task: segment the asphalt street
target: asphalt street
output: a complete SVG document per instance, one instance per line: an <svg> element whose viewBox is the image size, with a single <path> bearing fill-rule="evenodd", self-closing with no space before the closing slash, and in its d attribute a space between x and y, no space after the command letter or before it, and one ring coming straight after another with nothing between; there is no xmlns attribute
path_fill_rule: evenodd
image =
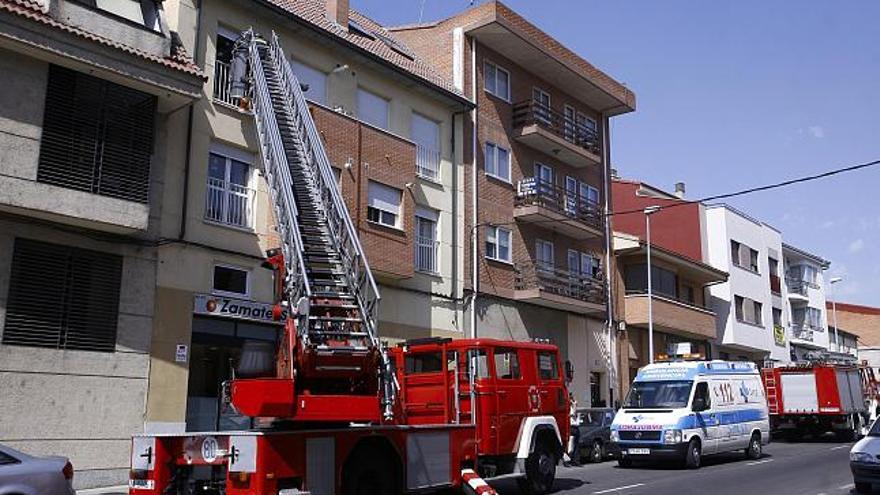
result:
<svg viewBox="0 0 880 495"><path fill-rule="evenodd" d="M741 452L704 457L700 470L685 470L673 465L650 466L638 465L627 469L619 468L614 460L592 465L558 468L555 493L567 495L637 495L690 494L733 495L756 494L793 495L844 495L854 493L848 462L848 454L851 443L817 441L805 443L774 442L764 447L764 455L760 460L748 461ZM511 495L519 493L515 483L497 482L493 485L503 495Z"/></svg>

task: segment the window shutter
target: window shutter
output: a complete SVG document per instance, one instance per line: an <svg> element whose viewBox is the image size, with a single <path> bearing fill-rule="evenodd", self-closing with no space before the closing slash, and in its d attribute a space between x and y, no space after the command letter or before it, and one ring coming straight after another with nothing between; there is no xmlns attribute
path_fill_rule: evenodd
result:
<svg viewBox="0 0 880 495"><path fill-rule="evenodd" d="M6 322L2 338L3 344L111 352L115 350L122 260L119 256L19 238L15 240Z"/></svg>
<svg viewBox="0 0 880 495"><path fill-rule="evenodd" d="M153 145L156 98L151 95L61 67L50 65L43 124L37 180L49 184L142 203L148 202L150 164Z"/></svg>
<svg viewBox="0 0 880 495"><path fill-rule="evenodd" d="M399 212L401 197L401 191L377 182L368 181L368 206L369 206L397 215Z"/></svg>

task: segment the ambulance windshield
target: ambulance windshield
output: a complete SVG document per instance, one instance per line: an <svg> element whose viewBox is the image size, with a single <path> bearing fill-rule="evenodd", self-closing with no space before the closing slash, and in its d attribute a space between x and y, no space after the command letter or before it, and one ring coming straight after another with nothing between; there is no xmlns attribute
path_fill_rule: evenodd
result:
<svg viewBox="0 0 880 495"><path fill-rule="evenodd" d="M634 382L625 402L624 408L633 409L680 408L687 406L693 381L659 381L639 382Z"/></svg>

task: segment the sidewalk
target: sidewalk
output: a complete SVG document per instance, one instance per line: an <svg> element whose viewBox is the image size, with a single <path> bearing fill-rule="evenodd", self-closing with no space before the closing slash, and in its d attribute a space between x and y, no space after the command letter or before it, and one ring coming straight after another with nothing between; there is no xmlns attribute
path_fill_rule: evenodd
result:
<svg viewBox="0 0 880 495"><path fill-rule="evenodd" d="M128 495L128 485L119 485L117 486L112 486L108 487L96 488L77 490L76 493L78 495Z"/></svg>

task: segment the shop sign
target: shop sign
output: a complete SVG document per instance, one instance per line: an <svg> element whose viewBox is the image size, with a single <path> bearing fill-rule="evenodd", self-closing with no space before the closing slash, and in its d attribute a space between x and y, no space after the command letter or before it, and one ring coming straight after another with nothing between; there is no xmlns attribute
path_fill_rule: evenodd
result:
<svg viewBox="0 0 880 495"><path fill-rule="evenodd" d="M273 315L273 305L265 303L220 296L197 294L194 298L194 314L217 316L236 319L263 322L275 322ZM282 307L281 322L287 318L287 310Z"/></svg>

